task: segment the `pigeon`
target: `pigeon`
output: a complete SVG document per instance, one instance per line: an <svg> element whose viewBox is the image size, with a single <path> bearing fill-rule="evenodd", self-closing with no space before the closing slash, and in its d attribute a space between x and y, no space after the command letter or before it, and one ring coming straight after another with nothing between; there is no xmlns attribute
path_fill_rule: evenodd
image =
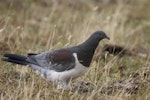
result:
<svg viewBox="0 0 150 100"><path fill-rule="evenodd" d="M57 87L59 89L68 89L72 90L72 87L70 81L85 74L89 68L91 62L96 48L101 40L106 39L111 39L102 31L96 31L84 42L76 46L69 47L65 48L47 51L46 52L42 52L38 54L28 54L28 56L24 56L16 54L4 54L2 60L4 61L22 65L27 65L39 75L46 79L46 81L50 81L54 83Z"/></svg>

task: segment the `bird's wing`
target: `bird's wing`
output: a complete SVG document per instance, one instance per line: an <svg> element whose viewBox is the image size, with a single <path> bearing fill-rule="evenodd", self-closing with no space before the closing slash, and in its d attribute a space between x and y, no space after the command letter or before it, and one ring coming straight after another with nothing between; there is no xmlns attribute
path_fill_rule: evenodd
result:
<svg viewBox="0 0 150 100"><path fill-rule="evenodd" d="M29 55L27 61L31 62L31 63L42 67L46 69L53 70L58 71L56 72L60 72L64 71L69 70L75 67L75 59L71 51L70 51L66 49L62 49L53 51L45 52L35 55Z"/></svg>

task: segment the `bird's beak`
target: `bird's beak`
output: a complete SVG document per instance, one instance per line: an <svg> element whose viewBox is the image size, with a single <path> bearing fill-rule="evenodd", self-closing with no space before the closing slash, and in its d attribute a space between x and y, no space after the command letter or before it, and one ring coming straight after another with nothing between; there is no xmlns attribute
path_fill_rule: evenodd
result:
<svg viewBox="0 0 150 100"><path fill-rule="evenodd" d="M111 39L107 36L106 35L106 39L110 40Z"/></svg>

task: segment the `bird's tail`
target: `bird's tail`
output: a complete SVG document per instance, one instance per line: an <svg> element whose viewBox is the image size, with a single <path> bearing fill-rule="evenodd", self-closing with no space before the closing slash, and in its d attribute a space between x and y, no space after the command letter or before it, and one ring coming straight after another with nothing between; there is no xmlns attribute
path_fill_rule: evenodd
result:
<svg viewBox="0 0 150 100"><path fill-rule="evenodd" d="M22 65L26 65L30 63L26 60L28 58L25 56L14 54L5 54L3 55L5 57L2 58L2 62L3 61L9 62Z"/></svg>

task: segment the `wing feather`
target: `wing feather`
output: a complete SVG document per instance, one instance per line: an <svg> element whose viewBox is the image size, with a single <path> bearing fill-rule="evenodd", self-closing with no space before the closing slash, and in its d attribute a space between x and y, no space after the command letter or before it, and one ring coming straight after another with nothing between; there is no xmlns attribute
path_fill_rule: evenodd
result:
<svg viewBox="0 0 150 100"><path fill-rule="evenodd" d="M45 52L35 55L29 55L27 61L29 61L35 63L37 64L35 65L38 65L46 69L53 70L58 71L56 72L60 72L64 71L69 70L75 67L75 59L71 51L70 51L66 49L59 49L61 50L57 50L46 52Z"/></svg>

